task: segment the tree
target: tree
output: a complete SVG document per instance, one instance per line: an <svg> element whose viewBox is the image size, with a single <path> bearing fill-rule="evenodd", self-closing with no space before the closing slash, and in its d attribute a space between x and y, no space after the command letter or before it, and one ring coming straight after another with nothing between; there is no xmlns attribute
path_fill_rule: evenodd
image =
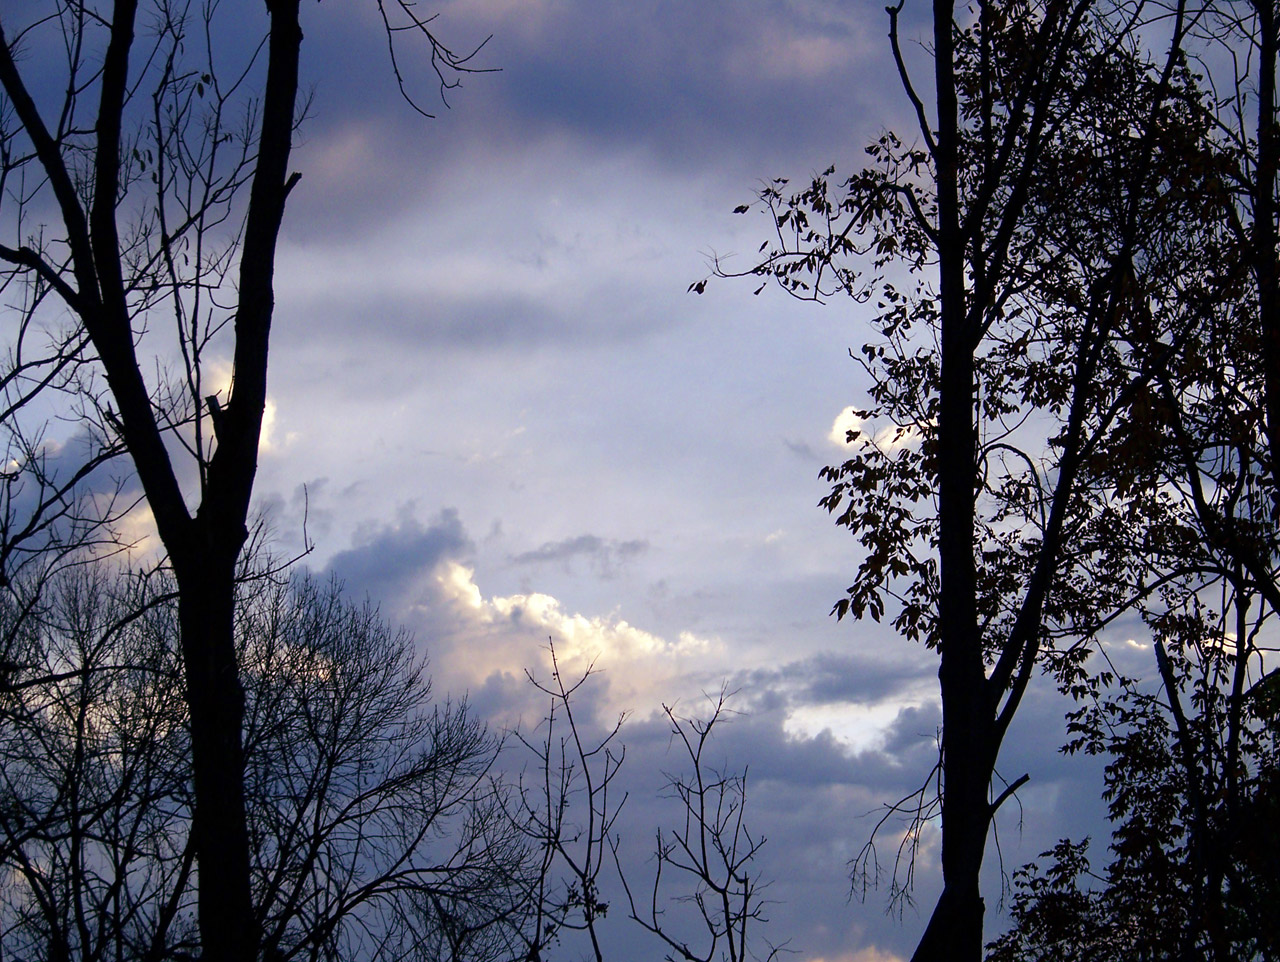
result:
<svg viewBox="0 0 1280 962"><path fill-rule="evenodd" d="M1067 747L1112 756L1107 771L1114 857L1096 889L1080 896L1070 871L1024 871L1018 926L995 947L1001 958L1032 957L1073 923L1052 911L1054 899L1084 897L1087 911L1111 918L1127 945L1167 958L1274 958L1280 949L1267 909L1276 892L1274 819L1276 742L1274 643L1269 640L1280 600L1277 583L1275 384L1277 161L1275 82L1277 47L1275 8L1264 4L1209 5L1187 44L1215 97L1202 99L1208 122L1181 166L1201 178L1206 204L1181 227L1186 267L1147 279L1152 313L1189 332L1194 347L1162 370L1126 420L1114 457L1091 467L1114 490L1112 523L1095 532L1102 551L1093 577L1126 585L1153 639L1154 662L1145 684L1129 679L1110 691L1077 679L1084 705L1070 718L1076 737ZM1158 891L1162 912L1154 916L1147 901Z"/></svg>
<svg viewBox="0 0 1280 962"><path fill-rule="evenodd" d="M254 915L263 930L265 959L372 959L412 955L455 960L503 959L524 912L520 899L534 865L501 808L502 785L489 776L501 744L462 703L432 704L429 678L408 634L391 630L372 607L344 601L337 584L260 577L242 584L236 637L246 685L246 786ZM6 759L0 791L0 865L8 878L0 920L0 948L12 957L178 959L201 953L197 924L189 724L179 650L175 592L167 574L146 576L98 563L67 571L51 587L51 616L36 627L27 619L24 653L59 679L28 687L6 700L0 747Z"/></svg>
<svg viewBox="0 0 1280 962"><path fill-rule="evenodd" d="M34 618L6 596L0 610L26 669L19 684L0 701L0 747L5 759L0 790L0 865L6 876L6 896L0 911L0 945L7 956L31 958L167 957L165 950L189 951L199 943L187 909L193 857L186 820L174 809L191 809L186 767L183 763L185 715L180 686L174 684L172 648L156 640L169 618L154 605L161 596L151 578L122 576L113 583L103 576L106 569L81 565L57 574L44 589L46 603Z"/></svg>
<svg viewBox="0 0 1280 962"><path fill-rule="evenodd" d="M1270 909L1280 889L1280 834L1276 823L1278 734L1275 703L1257 691L1242 706L1232 699L1239 658L1222 649L1220 628L1201 611L1182 625L1184 647L1159 654L1167 687L1144 691L1131 681L1119 692L1075 713L1069 750L1109 755L1105 794L1112 824L1111 861L1101 875L1090 870L1085 841L1063 840L1041 857L1052 860L1043 870L1033 862L1015 872L1011 929L989 946L991 962L1039 959L1164 959L1269 960L1280 957L1280 933ZM1187 657L1198 649L1204 658Z"/></svg>
<svg viewBox="0 0 1280 962"><path fill-rule="evenodd" d="M526 669L529 684L548 699L548 712L539 727L544 735L535 741L517 731L515 737L535 761L530 775L521 776L507 816L540 855L540 865L526 898L529 914L525 929L526 956L532 962L540 962L565 933L585 932L595 962L605 959L598 929L610 906L600 898L600 879L614 826L627 796L618 799L615 783L626 754L617 738L626 716L622 716L595 742L587 741L587 729L575 716L574 698L595 672L591 665L573 682L562 675L553 640L548 642L553 674L546 684Z"/></svg>
<svg viewBox="0 0 1280 962"><path fill-rule="evenodd" d="M261 937L251 891L251 841L245 808L242 730L245 696L235 645L235 582L238 558L244 545L265 402L276 244L288 196L300 178L288 168L297 115L298 59L302 38L298 0L267 0L269 23L263 42L237 53L219 47L218 7L118 0L105 9L61 1L22 26L7 12L0 24L0 77L5 229L14 239L0 248L8 285L27 283L31 307L60 302L72 325L55 346L51 371L74 367L84 388L82 402L99 451L127 450L175 577L185 688L189 701L201 944L208 960L255 958ZM414 31L425 41L443 86L468 62L439 43L405 0L394 6L409 20L393 24L387 6L377 3L392 36ZM22 58L28 48L61 51L64 75L56 91L34 85ZM174 322L174 346L156 349L162 372L173 358L180 374L148 383L143 354L155 340L162 312ZM229 389L211 383L205 360L225 338L235 377ZM194 462L190 485L179 456Z"/></svg>
<svg viewBox="0 0 1280 962"><path fill-rule="evenodd" d="M673 828L659 828L655 834L654 860L656 865L647 898L638 903L621 867L616 838L610 842L626 896L630 918L665 944L667 962L744 962L748 959L773 962L786 947L765 942L763 955L757 950L759 925L768 921L763 893L769 883L752 874L753 862L767 839L751 833L744 820L747 798L747 769L737 772L715 766L706 759L715 726L729 719L729 693L723 690L711 703L710 714L704 719L678 716L672 706L662 705L673 743L680 745L688 769L667 774L669 792L683 811L683 819ZM663 908L663 872L694 883L694 892L667 896L667 905ZM692 906L686 924L700 932L699 940L692 942L678 926L673 907Z"/></svg>
<svg viewBox="0 0 1280 962"><path fill-rule="evenodd" d="M758 930L767 920L762 894L768 883L751 873L765 838L751 833L745 821L747 773L714 766L707 758L715 727L729 720L728 692L711 699L707 718L682 717L671 706L662 706L673 743L681 747L681 768L665 774L669 796L678 803L674 827L659 827L655 833L653 879L646 891L632 885L623 867L619 821L627 798L617 786L626 751L619 738L625 714L592 740L588 722L575 710L575 699L597 672L592 664L576 679L567 679L550 640L551 678L545 683L527 671L530 684L549 702L536 739L516 733L534 764L521 778L507 815L540 854L540 866L524 899L529 912L524 927L524 959L541 961L567 934L584 933L595 961L607 958L601 932L611 905L603 897L601 875L611 854L630 920L662 946L668 962L744 962L749 958L772 962L783 949L761 939Z"/></svg>
<svg viewBox="0 0 1280 962"><path fill-rule="evenodd" d="M1203 131L1206 117L1182 48L1194 18L1181 3L1150 17L1142 4L1004 2L978 4L972 18L960 20L954 4L941 0L932 9L932 107L927 107L908 68L898 32L902 4L889 8L891 50L918 123L918 147L887 134L868 149L872 165L837 184L830 168L794 194L780 178L759 193L774 228L762 261L742 273L776 283L793 296L820 301L840 293L874 306L877 339L854 356L871 378L871 407L856 413L865 425L848 433L855 455L822 473L832 490L821 504L854 533L865 552L855 579L834 613L881 620L889 597L897 630L938 650L943 721L939 764L918 792L893 808L909 814L908 849L934 814L941 818L943 888L914 959L980 959L984 908L978 880L988 834L997 809L1029 776L993 788L1000 748L1039 665L1071 680L1085 659L1091 634L1134 601L1120 585L1088 578L1093 530L1108 521L1108 493L1089 466L1117 456L1118 429L1192 339L1189 331L1152 317L1145 295L1147 280L1185 262L1186 223L1201 224L1209 174L1183 162ZM1156 61L1147 52L1153 30L1165 29L1166 54ZM854 864L855 873L875 870L872 848Z"/></svg>

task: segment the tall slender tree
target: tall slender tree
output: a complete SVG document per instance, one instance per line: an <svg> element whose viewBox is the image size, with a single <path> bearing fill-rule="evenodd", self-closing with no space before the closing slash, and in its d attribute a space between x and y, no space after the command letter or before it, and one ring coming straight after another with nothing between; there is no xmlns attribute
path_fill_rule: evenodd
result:
<svg viewBox="0 0 1280 962"><path fill-rule="evenodd" d="M871 378L871 403L850 435L852 459L823 471L833 488L822 504L856 535L864 551L856 578L834 611L879 620L895 602L894 627L938 650L943 733L936 777L898 807L911 812L907 848L919 840L924 821L940 815L942 891L914 955L916 960L981 958L984 912L980 873L995 812L1029 774L1001 784L996 771L1001 747L1039 665L1070 678L1086 654L1079 632L1132 603L1115 585L1088 583L1085 537L1106 511L1107 495L1085 468L1111 452L1116 426L1185 347L1190 334L1170 326L1154 329L1143 286L1149 272L1168 270L1174 252L1167 239L1203 200L1203 177L1179 178L1181 153L1205 120L1182 49L1193 18L1181 3L1155 17L1143 4L1105 5L1093 2L979 2L972 10L936 0L932 20L932 95L923 93L910 72L899 34L903 4L888 9L891 50L919 126L911 146L889 133L868 149L873 165L835 185L831 168L798 192L777 180L759 195L775 229L762 261L742 273L774 280L795 296L820 300L842 293L874 306L876 339L855 355ZM1161 57L1149 55L1156 23L1165 31ZM868 848L854 870L874 868Z"/></svg>

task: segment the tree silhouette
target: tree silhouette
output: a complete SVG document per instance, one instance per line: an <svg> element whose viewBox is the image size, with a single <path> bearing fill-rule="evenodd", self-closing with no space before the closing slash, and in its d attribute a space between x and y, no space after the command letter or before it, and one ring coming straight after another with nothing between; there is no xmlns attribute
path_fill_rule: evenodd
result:
<svg viewBox="0 0 1280 962"><path fill-rule="evenodd" d="M535 864L504 812L501 783L490 776L501 744L462 702L433 702L423 663L407 633L390 630L373 607L345 601L337 584L259 577L242 583L236 641L246 689L245 755L253 913L264 934L263 958L376 959L415 953L456 960L504 959L524 916L522 897ZM177 637L176 599L168 574L140 574L98 563L60 574L50 586L50 615L37 627L27 618L23 654L58 678L5 697L0 749L6 759L0 789L0 863L8 878L0 920L0 947L11 957L181 959L201 953L197 908L189 716Z"/></svg>
<svg viewBox="0 0 1280 962"><path fill-rule="evenodd" d="M21 25L9 11L0 22L0 88L4 93L3 129L4 229L13 239L0 247L8 287L28 285L27 309L66 310L72 320L45 368L54 380L75 374L96 457L127 449L174 575L190 723L201 941L205 959L240 960L256 957L261 934L251 892L251 841L245 811L242 724L245 699L235 645L235 583L238 559L244 546L266 396L276 246L286 201L300 176L288 168L298 112L298 61L302 36L298 0L269 0L261 45L223 48L220 8L118 0L102 11L74 3L54 3ZM442 46L406 1L377 5L392 38L414 34L426 42L443 89L468 62ZM57 87L32 87L34 72L22 59L29 47L62 52ZM217 349L231 358L232 385L212 383L207 361ZM156 343L160 329L173 331L167 346ZM153 350L159 375L147 380ZM240 18L235 33L258 28ZM57 226L37 227L53 211Z"/></svg>
<svg viewBox="0 0 1280 962"><path fill-rule="evenodd" d="M978 878L994 814L1030 773L1004 782L996 772L1000 748L1039 666L1051 669L1067 684L1086 659L1092 634L1136 601L1122 583L1092 579L1096 527L1108 524L1109 495L1093 466L1122 454L1120 429L1192 340L1192 332L1169 316L1153 319L1145 294L1147 282L1183 264L1213 176L1184 162L1207 117L1182 48L1196 17L1185 8L1079 3L983 3L965 20L948 1L934 5L932 102L927 106L903 53L898 29L902 5L889 8L891 48L918 124L914 146L889 133L868 148L871 165L839 183L831 168L794 193L784 179L769 184L758 197L773 226L760 262L742 272L807 300L847 295L874 308L874 340L852 355L871 378L870 402L849 434L853 457L822 472L832 489L821 504L857 537L863 553L855 579L834 612L879 620L889 612L899 633L937 649L943 720L939 763L918 791L891 808L908 818L904 842L908 865L926 824L940 817L943 890L914 956L915 960L981 958L984 906ZM853 864L856 885L877 873L872 845ZM911 868L892 888L895 898L908 893Z"/></svg>

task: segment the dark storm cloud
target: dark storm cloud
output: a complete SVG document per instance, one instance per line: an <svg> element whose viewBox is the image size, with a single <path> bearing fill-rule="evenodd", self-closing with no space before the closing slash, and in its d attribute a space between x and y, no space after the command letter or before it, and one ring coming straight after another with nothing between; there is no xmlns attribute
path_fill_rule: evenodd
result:
<svg viewBox="0 0 1280 962"><path fill-rule="evenodd" d="M920 706L909 706L901 709L887 730L881 750L890 758L901 758L909 753L919 751L922 743L934 743L941 724L941 710L937 703L930 702Z"/></svg>
<svg viewBox="0 0 1280 962"><path fill-rule="evenodd" d="M512 671L492 672L480 686L467 692L467 702L479 718L490 720L500 724L510 717L518 714L518 709L532 700L531 687L527 679Z"/></svg>
<svg viewBox="0 0 1280 962"><path fill-rule="evenodd" d="M739 156L745 145L773 153L781 143L794 148L819 134L829 144L832 126L823 120L847 119L862 97L864 30L870 18L844 4L789 2L706 2L694 4L667 0L620 4L576 2L509 6L501 15L489 17L493 5L454 6L448 13L468 17L468 24L492 23L492 57L502 65L503 74L477 79L477 86L491 82L513 124L522 129L562 129L608 144L642 144L677 164L725 162L731 144ZM834 88L845 92L841 98L829 97Z"/></svg>
<svg viewBox="0 0 1280 962"><path fill-rule="evenodd" d="M100 453L102 447L88 428L83 428L61 443L50 441L21 445L11 440L5 467L4 529L6 540L20 549L9 561L9 576L15 564L29 554L51 544L65 544L85 536L86 527L98 520L117 521L142 498L141 486L130 460L122 455L98 464L77 478ZM100 530L91 534L94 539L106 536Z"/></svg>
<svg viewBox="0 0 1280 962"><path fill-rule="evenodd" d="M593 535L582 535L560 541L545 543L535 550L521 553L511 557L514 563L523 564L539 562L567 560L578 554L598 555L609 550L605 540Z"/></svg>
<svg viewBox="0 0 1280 962"><path fill-rule="evenodd" d="M367 346L370 337L385 347L398 342L417 349L448 347L483 348L501 345L519 347L545 341L564 341L589 332L573 330L568 320L537 301L513 296L477 296L458 300L436 297L426 306L419 291L382 291L371 295L355 291L317 298L309 304L304 293L302 302L283 306L285 317L305 316L309 323L296 329L299 336L313 339L318 325L338 337L349 337L357 330Z"/></svg>
<svg viewBox="0 0 1280 962"><path fill-rule="evenodd" d="M705 757L716 772L749 772L750 790L745 822L756 836L769 839L754 865L756 878L781 880L769 893L784 900L770 909L767 931L774 939L791 938L803 957L847 958L851 947L877 947L908 957L923 922L908 915L905 924L885 916L899 835L908 825L909 813L893 815L888 806L929 784L938 753L936 735L941 713L935 703L900 709L877 747L853 753L827 730L809 738L784 731L785 711L776 706L725 717L715 730ZM1098 764L1063 764L1056 754L1063 700L1044 688L1030 695L1008 745L1009 776L1019 775L1027 762L1033 780L999 813L999 847L993 845L984 883L988 891L1000 891L1001 876L1037 856L1061 836L1097 835L1101 819ZM665 720L654 718L624 727L630 795L626 826L632 833L647 825L670 825L678 811L661 795L656 773L688 771L687 763ZM925 829L925 849L914 866L914 897L927 913L939 884L936 824ZM875 832L880 884L850 900L850 863L872 839ZM992 905L989 930L996 933L1006 924L1001 905ZM897 881L905 881L906 861L896 865ZM1105 864L1106 855L1095 845L1097 864ZM705 705L690 704L688 714L697 715ZM640 853L629 864L645 865Z"/></svg>
<svg viewBox="0 0 1280 962"><path fill-rule="evenodd" d="M305 327L298 326L298 335L313 339L318 326L330 330L337 336L352 336L354 330L362 333L367 346L369 337L386 342L397 342L419 350L438 348L480 349L555 344L591 345L623 342L669 323L668 316L655 312L651 317L641 318L626 310L582 309L559 311L546 304L517 296L486 296L481 294L465 299L436 298L425 311L419 292L384 292L373 297L338 295L313 304L288 304L281 308L286 317L303 314L309 319Z"/></svg>
<svg viewBox="0 0 1280 962"><path fill-rule="evenodd" d="M849 862L868 840L885 805L914 789L928 772L936 747L930 740L904 765L896 766L880 752L850 753L827 731L813 737L793 736L784 731L784 710L750 711L722 715L703 751L704 775L747 774L748 786L744 823L754 839L766 841L751 864L752 877L768 888L769 922L756 931L776 943L788 939L801 958L847 958L851 948L875 945L907 955L914 932L884 921L882 893L872 891L864 905L849 901ZM629 883L647 894L653 871L652 847L655 831L681 828L684 810L667 786L673 777L689 777L693 771L683 745L664 716L626 722L615 746L626 744L625 761L615 792L628 795L616 825ZM664 882L660 900L680 898L694 882L674 871ZM676 706L677 715L707 718L713 704L696 699ZM920 895L930 897L933 865L925 860L919 868ZM601 716L585 734L592 745L612 719ZM607 929L609 940L634 939L634 933L624 926ZM639 957L634 944L618 948L619 956ZM895 842L881 842L890 852Z"/></svg>
<svg viewBox="0 0 1280 962"><path fill-rule="evenodd" d="M327 569L343 582L349 595L357 597L363 595L390 602L399 601L416 578L430 571L443 560L460 557L471 549L472 545L455 509L444 509L425 527L414 517L412 504L401 508L397 521L389 525L367 525L358 530L354 538L355 546L334 555Z"/></svg>
<svg viewBox="0 0 1280 962"><path fill-rule="evenodd" d="M501 72L467 76L438 120L423 120L402 101L394 82L380 23L361 9L322 7L309 16L304 54L317 94L293 162L305 176L291 197L285 235L300 242L386 252L372 263L345 264L304 249L280 274L302 278L299 288L279 290L281 343L323 332L345 338L352 330L408 348L623 344L685 322L704 308L676 295L704 270L702 251L739 225L691 234L674 245L680 266L663 270L642 265L620 279L617 265L639 261L645 251L599 226L610 223L660 235L702 204L724 214L754 194L758 181L780 174L802 178L844 156L860 162L862 145L885 120L869 103L880 98L881 12L835 2L724 0L694 4L660 0L623 4L567 1L441 3L432 28L460 51L494 35L476 63ZM458 250L483 252L487 269L437 277L429 272ZM551 243L550 293L523 282L534 270L521 259L543 257L539 241ZM685 199L668 208L643 200L674 167L685 185L671 191ZM430 228L415 237L384 229L408 214ZM436 82L428 70L415 84L434 103ZM579 228L589 232L586 250L565 250ZM553 195L559 211L539 210ZM389 269L409 252L415 262ZM550 236L532 236L550 221Z"/></svg>
<svg viewBox="0 0 1280 962"><path fill-rule="evenodd" d="M342 493L334 494L329 489L329 478L321 476L293 486L287 497L282 491L262 490L255 497L257 512L268 523L272 548L299 557L312 546L326 541L340 512Z"/></svg>
<svg viewBox="0 0 1280 962"><path fill-rule="evenodd" d="M316 140L354 120L375 129L381 150L368 161L380 165L393 156L406 176L386 192L379 207L429 187L437 171L461 150L524 151L549 138L574 138L585 155L640 148L662 163L682 169L730 166L742 172L744 194L749 194L755 180L781 174L800 175L855 152L883 121L881 68L889 68L881 8L837 3L764 0L717 0L695 4L666 0L618 4L572 0L552 3L443 3L432 28L459 51L494 36L473 63L498 71L462 76L462 86L448 94L449 108L441 109L436 79L410 41L402 47L409 88L439 119L424 120L405 103L397 90L380 25L362 9L320 9L308 22L304 74L315 86L315 106L303 134ZM778 169L806 157L804 170Z"/></svg>
<svg viewBox="0 0 1280 962"><path fill-rule="evenodd" d="M784 697L794 706L858 702L875 703L900 697L934 671L932 666L908 659L889 661L855 652L847 653L823 652L804 659L790 662L776 668L756 668L733 675L731 687L742 691L750 697L765 697L767 693L777 697Z"/></svg>

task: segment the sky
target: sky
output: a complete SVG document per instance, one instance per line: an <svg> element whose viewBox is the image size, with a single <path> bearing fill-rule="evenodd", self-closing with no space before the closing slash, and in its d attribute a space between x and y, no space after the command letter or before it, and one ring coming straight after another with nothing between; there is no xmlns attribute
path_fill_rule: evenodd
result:
<svg viewBox="0 0 1280 962"><path fill-rule="evenodd" d="M660 708L695 717L724 689L734 710L713 741L715 764L748 772L747 824L764 839L758 874L771 882L764 940L788 944L798 962L888 962L909 957L938 892L937 832L926 832L915 875L915 905L886 912L897 823L881 837L882 886L851 899L849 869L886 804L916 790L935 762L939 714L935 656L882 626L829 616L860 560L854 542L821 508L820 467L843 460L845 411L865 401L865 384L848 352L870 336L863 310L853 302L801 303L744 281L713 280L701 297L688 291L718 256L727 267L748 267L770 224L760 213L732 214L774 176L801 181L833 163L848 171L861 163L863 146L887 129L912 129L887 46L887 19L879 0L435 0L433 30L459 52L487 41L471 63L496 71L468 75L444 105L408 36L397 54L410 88L436 119L419 116L399 96L374 3L305 4L304 78L311 100L292 163L303 179L291 195L278 257L268 412L256 493L281 555L311 549L303 563L410 629L430 658L437 692L466 697L498 728L536 725L544 708L523 673L547 679L550 638L568 675L596 668L582 701L586 726L603 731L624 713L626 805L617 823L632 881L653 871L645 846L679 814L660 789L681 760ZM988 932L1001 928L1000 877L1065 837L1104 836L1098 764L1061 756L1063 703L1043 681L1025 699L998 768L1011 781L1026 771L1031 781L1003 811L987 863ZM604 928L615 959L660 957L616 908ZM919 65L926 3L908 0L902 30ZM244 29L259 29L260 5L247 4ZM1115 658L1139 657L1118 634Z"/></svg>
<svg viewBox="0 0 1280 962"><path fill-rule="evenodd" d="M887 962L908 957L938 892L937 833L927 832L916 874L915 907L886 912L897 823L881 839L882 887L852 899L848 864L867 840L884 806L916 789L934 764L939 713L934 655L877 626L829 616L859 559L853 540L819 508L821 466L843 460L842 411L863 401L865 385L849 355L869 334L855 303L803 304L744 281L713 281L701 297L688 292L715 256L745 267L769 228L763 215L731 213L777 175L801 181L832 163L849 170L883 129L911 129L888 53L883 5L869 0L604 1L595 0L462 0L434 4L436 34L461 51L490 38L473 62L499 71L468 76L428 121L400 100L373 5L327 5L306 11L304 69L313 99L293 162L304 177L291 199L279 256L269 429L257 490L283 548L314 544L307 566L336 576L414 632L431 659L438 692L463 693L498 726L536 723L542 710L523 671L546 678L549 637L569 670L597 669L585 706L601 726L625 712L627 804L618 822L636 879L653 870L644 854L655 829L678 814L659 789L680 760L659 708L697 716L724 687L736 711L713 742L721 764L749 771L747 824L764 838L759 875L772 880L764 939L789 946L798 962ZM1065 836L1104 835L1097 765L1060 756L1063 704L1043 682L1023 705L999 770L1032 779L1000 819L1000 854L1009 872ZM658 957L616 909L605 931L619 957ZM989 931L999 929L1000 859L993 843L987 856ZM404 44L399 59L428 107L436 92ZM926 5L909 3L904 34L921 38Z"/></svg>

